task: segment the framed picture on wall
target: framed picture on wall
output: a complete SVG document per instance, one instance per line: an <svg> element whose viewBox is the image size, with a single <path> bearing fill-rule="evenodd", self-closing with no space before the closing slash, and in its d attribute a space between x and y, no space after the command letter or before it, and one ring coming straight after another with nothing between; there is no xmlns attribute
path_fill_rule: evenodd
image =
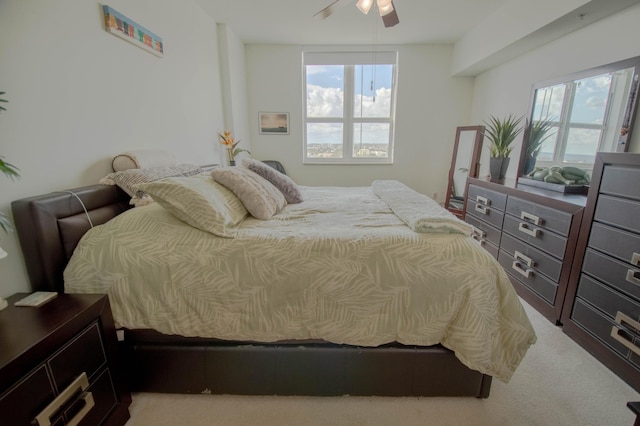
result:
<svg viewBox="0 0 640 426"><path fill-rule="evenodd" d="M278 135L285 134L289 134L289 113L260 112L259 115L259 134L274 134Z"/></svg>

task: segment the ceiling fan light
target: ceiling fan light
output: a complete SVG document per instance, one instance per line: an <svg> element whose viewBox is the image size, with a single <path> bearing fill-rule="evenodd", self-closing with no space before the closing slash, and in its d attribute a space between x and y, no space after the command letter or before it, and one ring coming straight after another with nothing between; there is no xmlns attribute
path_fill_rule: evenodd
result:
<svg viewBox="0 0 640 426"><path fill-rule="evenodd" d="M393 0L377 0L377 4L380 16L385 16L394 11L394 7L392 1Z"/></svg>
<svg viewBox="0 0 640 426"><path fill-rule="evenodd" d="M373 4L373 0L358 0L356 4L356 5L361 12L365 14L368 14Z"/></svg>

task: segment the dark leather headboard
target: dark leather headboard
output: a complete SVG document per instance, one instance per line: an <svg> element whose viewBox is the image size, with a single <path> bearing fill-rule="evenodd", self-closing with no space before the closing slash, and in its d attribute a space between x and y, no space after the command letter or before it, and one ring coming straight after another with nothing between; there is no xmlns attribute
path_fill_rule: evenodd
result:
<svg viewBox="0 0 640 426"><path fill-rule="evenodd" d="M94 226L104 223L131 207L129 203L130 197L117 186L99 185L93 185L12 201L12 210L16 229L24 257L27 270L33 291L51 291L64 292L63 271L80 239L91 227L87 214Z"/></svg>

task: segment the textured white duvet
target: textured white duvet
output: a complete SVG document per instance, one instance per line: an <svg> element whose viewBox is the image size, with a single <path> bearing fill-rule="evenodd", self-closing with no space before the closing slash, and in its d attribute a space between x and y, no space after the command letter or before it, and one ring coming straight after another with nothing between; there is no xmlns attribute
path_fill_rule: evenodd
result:
<svg viewBox="0 0 640 426"><path fill-rule="evenodd" d="M369 188L302 188L305 202L290 205L268 222L249 217L241 224L235 239L221 238L186 225L156 204L137 207L86 233L64 273L67 293L108 293L117 325L131 329L152 328L167 334L270 342L285 339L323 339L330 342L374 346L395 341L406 344L429 345L440 343L453 350L464 365L507 382L536 336L502 267L468 235L414 232Z"/></svg>

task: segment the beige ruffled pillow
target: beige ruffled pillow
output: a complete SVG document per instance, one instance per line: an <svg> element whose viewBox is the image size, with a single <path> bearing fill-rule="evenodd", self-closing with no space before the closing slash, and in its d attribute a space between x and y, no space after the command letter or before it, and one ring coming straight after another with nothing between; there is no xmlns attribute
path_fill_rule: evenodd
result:
<svg viewBox="0 0 640 426"><path fill-rule="evenodd" d="M211 173L213 179L233 192L242 202L251 215L259 219L268 220L284 208L286 204L286 200L281 192L272 184L262 177L248 169L241 167L223 167L214 169Z"/></svg>

